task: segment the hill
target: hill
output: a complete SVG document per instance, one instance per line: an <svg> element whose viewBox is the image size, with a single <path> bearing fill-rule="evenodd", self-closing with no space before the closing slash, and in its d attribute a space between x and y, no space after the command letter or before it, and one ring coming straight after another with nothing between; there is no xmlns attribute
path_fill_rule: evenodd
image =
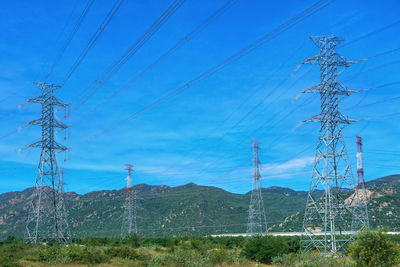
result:
<svg viewBox="0 0 400 267"><path fill-rule="evenodd" d="M246 231L247 216L250 193L244 194L235 194L216 187L203 186L191 183L175 187L163 186L151 186L143 184L133 186L138 195L138 227L141 234L146 235L200 235L226 233L241 233ZM74 236L119 236L125 198L125 189L113 190L94 191L81 195L71 192L65 194L66 205L68 210L71 232ZM0 194L0 240L9 235L23 236L29 200L34 188L29 188L23 191ZM269 221L273 223L281 222L284 218L302 208L307 192L299 192L286 188L272 187L270 188L263 188L262 192Z"/></svg>
<svg viewBox="0 0 400 267"><path fill-rule="evenodd" d="M400 175L391 175L365 182L365 185L369 201L368 204L368 210L370 222L370 227L373 228L388 226L392 231L400 231L400 225L398 222L400 219ZM284 219L284 222L278 225L276 224L271 226L272 231L302 231L302 222L304 215L304 206L302 209Z"/></svg>
<svg viewBox="0 0 400 267"><path fill-rule="evenodd" d="M138 196L138 226L140 234L148 236L171 235L201 235L231 233L242 233L246 231L247 216L250 193L242 194L235 194L216 187L202 186L190 183L182 186L170 187L165 185L153 186L142 184L133 186ZM119 236L125 196L125 190L112 190L94 191L82 195L71 192L65 193L65 197L71 229L71 233L75 236L105 236L110 237ZM274 186L262 189L262 193L267 216L268 225L271 231L300 231L307 192ZM393 175L371 181L365 184L370 198L369 209L372 227L387 225L394 230L400 230L397 222L400 217L400 175ZM0 240L9 235L23 236L29 200L33 192L33 187L22 191L0 194Z"/></svg>

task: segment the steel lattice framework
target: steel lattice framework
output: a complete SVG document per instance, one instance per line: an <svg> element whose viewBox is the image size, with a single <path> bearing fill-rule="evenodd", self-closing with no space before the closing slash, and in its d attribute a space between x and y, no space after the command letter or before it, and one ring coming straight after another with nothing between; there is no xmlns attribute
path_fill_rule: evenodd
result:
<svg viewBox="0 0 400 267"><path fill-rule="evenodd" d="M128 172L128 176L126 179L127 183L126 190L126 198L124 207L124 211L122 224L121 229L121 240L132 235L133 234L137 234L137 218L136 201L137 203L136 191L133 189L131 184L132 180L131 175L133 168L133 166L127 163L125 168Z"/></svg>
<svg viewBox="0 0 400 267"><path fill-rule="evenodd" d="M52 240L59 243L67 243L70 239L70 235L66 209L62 192L63 190L63 184L57 164L56 154L68 150L68 148L55 141L55 131L62 131L69 127L62 123L55 118L55 108L64 109L70 104L64 103L54 96L54 91L61 87L56 85L40 82L42 83L35 83L41 91L41 95L37 97L31 98L26 102L41 104L42 115L41 118L34 120L23 126L32 125L41 126L42 132L42 136L41 140L29 145L24 148L41 148L41 154L31 203L24 237L25 242L35 244L45 241Z"/></svg>
<svg viewBox="0 0 400 267"><path fill-rule="evenodd" d="M338 75L348 67L357 62L350 61L336 52L336 47L343 41L334 36L319 36L310 38L319 49L319 54L306 60L301 64L314 64L320 66L320 84L303 91L320 95L320 113L305 121L320 122L319 138L316 151L310 187L307 200L303 224L304 234L302 240L305 250L316 249L324 255L333 254L343 251L346 244L354 239L354 235L362 228L368 226L368 217L362 206L352 172L342 132L343 128L354 121L339 111L339 104L343 99L356 91L349 90L338 81ZM350 236L340 235L344 231L351 232ZM322 235L315 235L322 232Z"/></svg>
<svg viewBox="0 0 400 267"><path fill-rule="evenodd" d="M262 234L267 233L267 225L263 199L262 200L261 186L261 182L259 154L259 145L257 140L253 140L253 162L254 166L253 175L253 183L249 207L248 221L247 230L248 235Z"/></svg>

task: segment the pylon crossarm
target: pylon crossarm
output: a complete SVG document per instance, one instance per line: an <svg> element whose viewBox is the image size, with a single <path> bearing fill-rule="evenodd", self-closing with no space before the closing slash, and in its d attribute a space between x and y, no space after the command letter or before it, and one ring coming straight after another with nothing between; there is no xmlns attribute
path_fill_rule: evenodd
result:
<svg viewBox="0 0 400 267"><path fill-rule="evenodd" d="M62 108L64 108L70 105L70 103L65 103L58 99L59 98L54 97L53 101L53 105L58 106Z"/></svg>
<svg viewBox="0 0 400 267"><path fill-rule="evenodd" d="M42 141L37 141L37 142L30 144L20 149L22 151L29 148L36 148L40 147L38 148L42 147Z"/></svg>
<svg viewBox="0 0 400 267"><path fill-rule="evenodd" d="M68 150L69 148L55 141L54 142L54 150L58 150L58 152L62 152Z"/></svg>
<svg viewBox="0 0 400 267"><path fill-rule="evenodd" d="M302 91L302 94L307 93L319 93L320 91L320 89L322 85L321 84L317 84L319 85L316 85L306 89L307 90Z"/></svg>
<svg viewBox="0 0 400 267"><path fill-rule="evenodd" d="M320 122L321 120L321 116L322 115L319 114L315 115L303 121L304 122Z"/></svg>
<svg viewBox="0 0 400 267"><path fill-rule="evenodd" d="M41 118L34 120L27 123L19 128L20 129L22 129L28 126L32 125L36 125L41 126L42 124L42 118Z"/></svg>
<svg viewBox="0 0 400 267"><path fill-rule="evenodd" d="M52 127L56 128L60 128L61 130L65 129L69 127L69 125L67 125L57 120L54 120L54 126Z"/></svg>

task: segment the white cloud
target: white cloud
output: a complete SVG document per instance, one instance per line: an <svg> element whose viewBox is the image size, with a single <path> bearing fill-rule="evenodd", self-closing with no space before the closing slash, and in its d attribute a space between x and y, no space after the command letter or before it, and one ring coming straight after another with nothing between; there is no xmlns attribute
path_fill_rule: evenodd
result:
<svg viewBox="0 0 400 267"><path fill-rule="evenodd" d="M262 177L266 178L283 177L292 177L295 175L311 173L311 169L310 167L314 161L314 157L310 156L306 156L308 157L296 158L292 159L288 161L282 163L266 164L261 165L261 173Z"/></svg>

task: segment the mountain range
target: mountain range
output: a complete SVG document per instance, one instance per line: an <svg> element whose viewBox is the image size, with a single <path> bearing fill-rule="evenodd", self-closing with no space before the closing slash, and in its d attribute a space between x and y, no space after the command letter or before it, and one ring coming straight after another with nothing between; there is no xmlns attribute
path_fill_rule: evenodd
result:
<svg viewBox="0 0 400 267"><path fill-rule="evenodd" d="M193 182L182 186L170 187L165 185L155 186L140 184L133 187L137 195L137 221L139 234L147 236L192 235L202 235L232 233L244 233L246 229L250 192L243 194L235 194L216 187L195 185ZM91 236L101 236L114 237L119 236L126 193L125 189L119 190L106 190L90 192L82 195L72 192L64 193L69 219L71 234L76 237ZM307 191L297 191L287 188L274 186L262 189L262 193L269 231L301 231L302 222L307 194ZM392 175L369 181L365 184L369 201L368 208L371 227L389 226L392 231L400 230L400 175ZM24 233L26 219L28 214L28 207L34 188L29 188L22 191L0 194L0 240L10 235L21 237Z"/></svg>

